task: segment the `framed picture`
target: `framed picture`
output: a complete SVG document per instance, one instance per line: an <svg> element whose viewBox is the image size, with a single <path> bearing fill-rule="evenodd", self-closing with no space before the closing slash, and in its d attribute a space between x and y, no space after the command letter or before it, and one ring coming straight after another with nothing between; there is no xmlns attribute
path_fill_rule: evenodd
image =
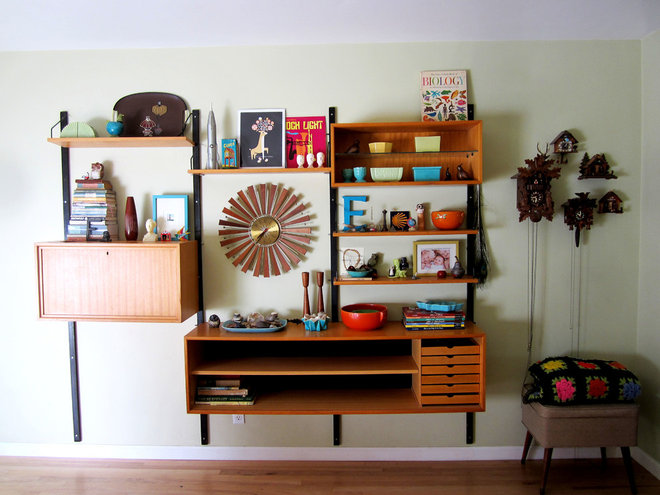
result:
<svg viewBox="0 0 660 495"><path fill-rule="evenodd" d="M188 228L188 195L153 195L153 218L156 223L156 231L159 235L159 238L163 238L163 234L169 234L170 240L190 239Z"/></svg>
<svg viewBox="0 0 660 495"><path fill-rule="evenodd" d="M239 110L239 129L240 167L285 167L286 162L285 155L285 109L257 109L253 110Z"/></svg>
<svg viewBox="0 0 660 495"><path fill-rule="evenodd" d="M451 270L455 258L458 254L459 241L414 241L413 262L414 273L418 276L435 276L439 270L443 269L448 272Z"/></svg>

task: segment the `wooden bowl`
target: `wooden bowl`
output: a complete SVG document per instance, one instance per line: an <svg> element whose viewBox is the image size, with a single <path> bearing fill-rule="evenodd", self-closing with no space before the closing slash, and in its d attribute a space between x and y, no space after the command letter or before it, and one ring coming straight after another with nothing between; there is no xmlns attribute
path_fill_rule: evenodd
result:
<svg viewBox="0 0 660 495"><path fill-rule="evenodd" d="M443 210L439 211L431 211L431 219L434 226L440 230L453 230L458 228L462 224L465 217L465 212L461 210Z"/></svg>
<svg viewBox="0 0 660 495"><path fill-rule="evenodd" d="M364 303L345 305L341 309L341 314L342 322L348 327L355 330L372 330L382 327L387 320L387 310L386 306L380 304Z"/></svg>

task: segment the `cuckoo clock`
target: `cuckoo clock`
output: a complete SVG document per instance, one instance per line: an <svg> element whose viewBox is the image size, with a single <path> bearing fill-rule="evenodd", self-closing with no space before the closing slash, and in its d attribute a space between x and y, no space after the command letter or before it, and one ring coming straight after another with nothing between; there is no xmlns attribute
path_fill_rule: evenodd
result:
<svg viewBox="0 0 660 495"><path fill-rule="evenodd" d="M611 172L610 167L606 159L604 154L597 154L590 158L586 152L579 167L580 173L579 180L586 179L600 178L609 179L616 179L617 177Z"/></svg>
<svg viewBox="0 0 660 495"><path fill-rule="evenodd" d="M310 217L306 211L307 207L299 201L299 197L286 187L269 184L257 184L237 193L236 197L229 199L229 205L221 211L227 216L219 221L219 235L223 238L219 244L228 249L226 255L237 268L241 264L243 273L252 270L254 276L276 276L288 271L300 262L309 249L312 229L308 224Z"/></svg>
<svg viewBox="0 0 660 495"><path fill-rule="evenodd" d="M519 167L517 174L511 177L517 179L517 207L520 213L519 221L529 218L533 222L538 222L544 217L551 221L553 216L554 203L552 199L550 190L551 186L550 181L560 176L560 167L550 168L554 161L548 158L547 154L539 152L535 158L524 160L528 167Z"/></svg>
<svg viewBox="0 0 660 495"><path fill-rule="evenodd" d="M570 153L576 153L578 150L577 144L578 142L576 138L568 131L564 130L556 136L554 140L551 143L554 149L554 153L559 154L560 158L559 163L561 164L566 162L565 154Z"/></svg>
<svg viewBox="0 0 660 495"><path fill-rule="evenodd" d="M598 213L623 213L622 205L622 201L620 197L612 191L608 191L598 202Z"/></svg>
<svg viewBox="0 0 660 495"><path fill-rule="evenodd" d="M575 193L579 197L570 199L562 205L564 208L564 222L569 226L570 230L575 230L575 239L576 247L579 247L580 235L581 230L590 228L593 222L593 211L596 206L596 200L588 197L590 192Z"/></svg>

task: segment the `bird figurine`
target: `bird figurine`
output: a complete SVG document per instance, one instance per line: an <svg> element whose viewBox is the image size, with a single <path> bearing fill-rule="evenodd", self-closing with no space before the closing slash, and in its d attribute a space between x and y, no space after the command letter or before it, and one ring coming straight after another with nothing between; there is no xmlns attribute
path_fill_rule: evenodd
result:
<svg viewBox="0 0 660 495"><path fill-rule="evenodd" d="M359 153L359 147L360 143L359 140L356 139L353 144L346 149L345 153Z"/></svg>
<svg viewBox="0 0 660 495"><path fill-rule="evenodd" d="M457 167L457 179L460 180L470 180L471 178L469 174L464 170L460 164Z"/></svg>

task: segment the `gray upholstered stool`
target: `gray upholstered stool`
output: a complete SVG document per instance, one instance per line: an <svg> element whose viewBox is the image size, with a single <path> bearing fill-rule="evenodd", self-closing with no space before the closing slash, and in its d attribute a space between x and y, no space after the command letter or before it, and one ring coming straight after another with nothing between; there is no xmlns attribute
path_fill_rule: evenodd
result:
<svg viewBox="0 0 660 495"><path fill-rule="evenodd" d="M605 460L605 447L620 447L632 494L637 493L629 447L637 445L637 433L639 406L635 404L617 404L558 406L548 406L533 402L522 405L522 422L527 429L527 433L521 461L524 465L533 437L544 449L544 458L543 479L540 493L544 495L552 453L554 447L600 447L603 460Z"/></svg>

